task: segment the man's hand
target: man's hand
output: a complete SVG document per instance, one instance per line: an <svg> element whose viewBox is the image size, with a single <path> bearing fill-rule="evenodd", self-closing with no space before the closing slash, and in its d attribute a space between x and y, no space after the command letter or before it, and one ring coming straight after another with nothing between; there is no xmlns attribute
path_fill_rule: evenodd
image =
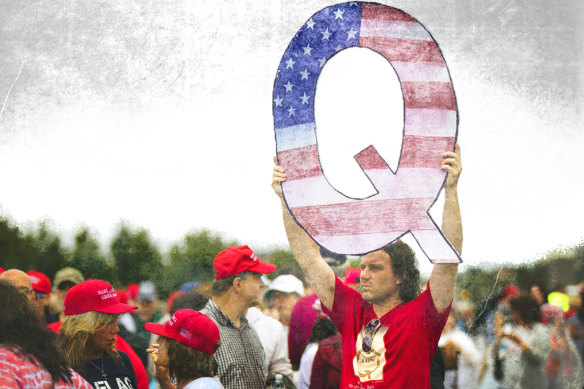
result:
<svg viewBox="0 0 584 389"><path fill-rule="evenodd" d="M274 162L275 166L273 170L272 185L272 187L277 196L282 200L283 200L283 194L282 190L281 183L286 180L286 175L284 172L282 167L277 164L277 159L274 155Z"/></svg>
<svg viewBox="0 0 584 389"><path fill-rule="evenodd" d="M448 151L443 154L444 159L442 163L441 169L447 171L448 174L445 186L446 190L456 188L458 181L462 168L460 153L460 147L458 143L455 146L455 152Z"/></svg>

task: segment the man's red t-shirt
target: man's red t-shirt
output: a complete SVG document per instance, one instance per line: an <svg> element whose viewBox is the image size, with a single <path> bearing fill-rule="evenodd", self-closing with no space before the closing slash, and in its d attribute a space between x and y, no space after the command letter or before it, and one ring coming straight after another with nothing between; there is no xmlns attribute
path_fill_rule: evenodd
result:
<svg viewBox="0 0 584 389"><path fill-rule="evenodd" d="M344 284L337 277L335 285L334 305L331 312L323 306L323 310L330 316L342 336L343 346L343 367L341 377L341 388L360 389L395 388L430 388L430 375L431 363L443 328L451 308L440 314L436 311L430 292L429 287L414 300L397 306L380 318L381 326L373 334L373 346L369 354L362 351L362 342L365 335L364 327L373 319L377 317L370 302L365 302L358 292Z"/></svg>

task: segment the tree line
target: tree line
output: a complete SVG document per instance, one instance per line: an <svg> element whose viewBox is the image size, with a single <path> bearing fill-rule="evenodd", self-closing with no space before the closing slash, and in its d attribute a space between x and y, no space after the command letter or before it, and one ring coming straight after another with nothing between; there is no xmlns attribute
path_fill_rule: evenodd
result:
<svg viewBox="0 0 584 389"><path fill-rule="evenodd" d="M75 235L72 248L66 247L57 233L51 230L46 222L41 222L37 228L25 232L9 220L1 217L0 222L0 267L5 269L16 268L26 271L35 270L45 273L52 280L59 269L68 266L73 267L81 271L85 278L104 279L116 287L122 287L145 280L151 280L158 286L161 297L178 288L184 283L190 281L211 281L213 277L213 259L218 252L230 246L240 244L236 240L228 241L219 235L207 230L186 234L181 242L173 244L164 255L154 242L146 229L140 228L134 229L122 224L107 246L109 250L105 253L95 235L86 227L81 228ZM276 249L266 253L256 253L281 266L299 269L289 250Z"/></svg>
<svg viewBox="0 0 584 389"><path fill-rule="evenodd" d="M122 224L109 243L105 254L96 237L87 227L83 227L75 234L73 248L66 247L57 233L51 230L46 222L41 222L37 227L26 232L9 220L0 217L0 268L18 268L25 271L36 270L45 273L51 280L59 269L69 266L79 269L86 278L103 279L118 287L151 279L158 287L162 297L189 281L211 281L213 277L213 261L216 254L227 247L242 243L227 240L218 234L205 230L186 234L181 241L172 245L166 253L162 253L145 228L134 229ZM535 282L550 292L560 285L576 284L584 281L584 243L565 250L552 252L534 262L494 267L487 264L470 267L458 275L457 289L467 291L470 300L479 305L487 295L498 293L505 284L514 283L526 291ZM300 270L290 251L286 249L276 249L266 252L256 252L261 259L278 265L280 271L285 270L298 274ZM352 260L352 266L358 266L358 261Z"/></svg>

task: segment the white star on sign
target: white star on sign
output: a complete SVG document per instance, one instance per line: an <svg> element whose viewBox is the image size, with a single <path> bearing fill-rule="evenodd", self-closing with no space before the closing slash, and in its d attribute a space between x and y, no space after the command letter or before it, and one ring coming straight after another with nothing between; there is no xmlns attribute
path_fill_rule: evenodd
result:
<svg viewBox="0 0 584 389"><path fill-rule="evenodd" d="M320 67L321 67L325 64L326 60L326 58L324 57L320 58L322 59L318 59L319 63L320 63Z"/></svg>
<svg viewBox="0 0 584 389"><path fill-rule="evenodd" d="M274 98L275 105L276 107L280 106L281 108L282 104L283 99L279 97L279 94L275 100Z"/></svg>
<svg viewBox="0 0 584 389"><path fill-rule="evenodd" d="M308 43L306 47L303 47L304 53L304 55L311 55L311 51L312 49Z"/></svg>
<svg viewBox="0 0 584 389"><path fill-rule="evenodd" d="M314 30L314 27L315 23L312 19L312 18L308 20L307 25L307 29L311 29Z"/></svg>
<svg viewBox="0 0 584 389"><path fill-rule="evenodd" d="M356 36L357 31L356 31L351 28L349 32L348 30L348 36L347 40L354 39Z"/></svg>
<svg viewBox="0 0 584 389"><path fill-rule="evenodd" d="M320 33L324 36L322 36L322 40L324 40L328 41L330 36L332 35L328 30L328 26L327 29L323 32Z"/></svg>
<svg viewBox="0 0 584 389"><path fill-rule="evenodd" d="M302 105L307 104L308 104L308 100L310 96L307 96L305 92L304 91L304 95L301 97L300 98L302 101Z"/></svg>
<svg viewBox="0 0 584 389"><path fill-rule="evenodd" d="M286 63L286 69L293 69L293 67L295 63L292 58L289 58L288 62L287 60Z"/></svg>
<svg viewBox="0 0 584 389"><path fill-rule="evenodd" d="M342 48L340 44L335 48L336 51L340 51Z"/></svg>
<svg viewBox="0 0 584 389"><path fill-rule="evenodd" d="M307 71L307 67L305 70L300 72L301 76L302 76L301 79L305 79L308 80L308 76L311 74Z"/></svg>
<svg viewBox="0 0 584 389"><path fill-rule="evenodd" d="M357 2L350 2L349 6L358 6Z"/></svg>
<svg viewBox="0 0 584 389"><path fill-rule="evenodd" d="M339 9L336 9L338 10L334 12L335 18L335 20L340 19L338 18L343 19L343 13L345 12Z"/></svg>
<svg viewBox="0 0 584 389"><path fill-rule="evenodd" d="M288 83L283 86L286 88L286 92L291 92L294 85L290 83L290 81L288 81Z"/></svg>
<svg viewBox="0 0 584 389"><path fill-rule="evenodd" d="M294 109L291 105L288 110L289 116L290 117L294 115L295 117L295 107Z"/></svg>

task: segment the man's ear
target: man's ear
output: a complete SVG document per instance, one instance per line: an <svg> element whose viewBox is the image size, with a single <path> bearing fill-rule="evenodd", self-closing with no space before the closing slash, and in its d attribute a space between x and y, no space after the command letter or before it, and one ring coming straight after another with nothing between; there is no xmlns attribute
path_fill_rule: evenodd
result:
<svg viewBox="0 0 584 389"><path fill-rule="evenodd" d="M241 277L236 277L233 281L232 286L236 292L237 291L241 288L242 277L241 279Z"/></svg>
<svg viewBox="0 0 584 389"><path fill-rule="evenodd" d="M402 283L407 277L407 271L404 271L402 277L396 277L396 284L398 285L402 284Z"/></svg>

